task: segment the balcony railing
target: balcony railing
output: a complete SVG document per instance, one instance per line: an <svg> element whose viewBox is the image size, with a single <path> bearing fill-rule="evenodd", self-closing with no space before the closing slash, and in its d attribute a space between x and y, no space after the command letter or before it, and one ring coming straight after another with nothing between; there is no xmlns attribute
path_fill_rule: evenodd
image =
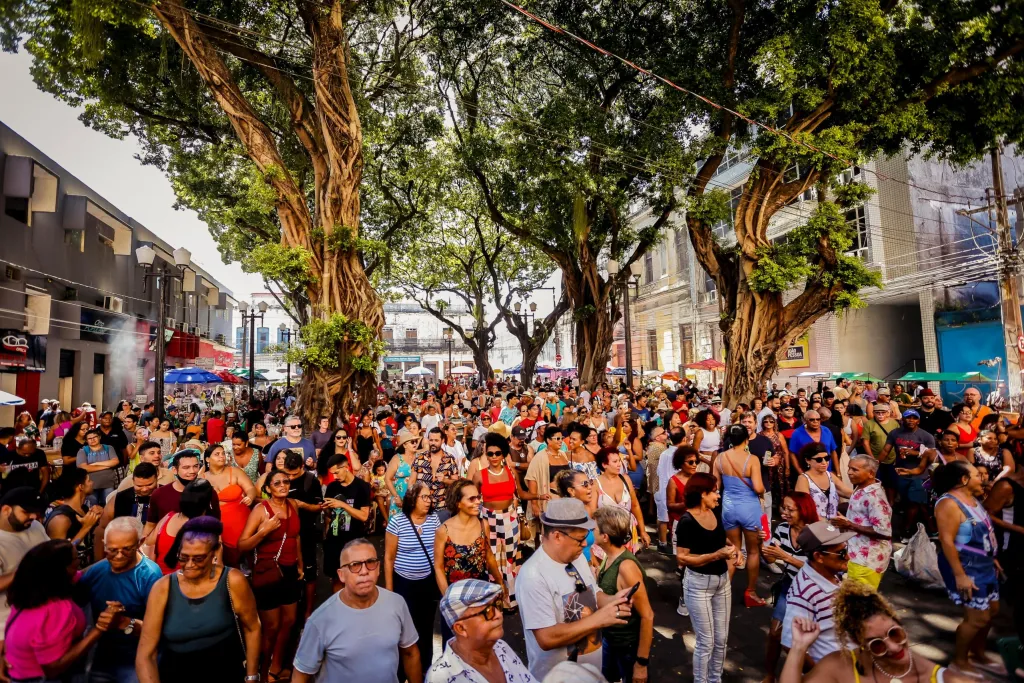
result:
<svg viewBox="0 0 1024 683"><path fill-rule="evenodd" d="M384 340L389 353L398 352L405 352L420 351L424 352L433 351L447 351L448 347L448 341L442 338L418 338L414 339L402 339ZM453 352L465 352L469 350L463 343L460 338L456 338L452 346Z"/></svg>

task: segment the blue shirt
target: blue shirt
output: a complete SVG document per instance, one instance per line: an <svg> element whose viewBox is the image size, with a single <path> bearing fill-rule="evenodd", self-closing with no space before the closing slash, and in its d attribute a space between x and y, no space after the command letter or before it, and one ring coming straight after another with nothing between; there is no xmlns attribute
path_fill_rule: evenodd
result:
<svg viewBox="0 0 1024 683"><path fill-rule="evenodd" d="M423 579L431 575L434 558L434 543L436 532L441 524L436 514L428 514L421 529L422 546L412 523L404 513L398 513L391 516L386 527L386 533L398 537L398 546L394 569L397 574L409 580Z"/></svg>
<svg viewBox="0 0 1024 683"><path fill-rule="evenodd" d="M815 442L806 431L805 425L802 425L794 430L789 440L789 449L793 454L798 454L801 448L806 445ZM828 454L839 451L830 430L824 427L820 427L821 437L819 442L826 447Z"/></svg>
<svg viewBox="0 0 1024 683"><path fill-rule="evenodd" d="M315 467L316 459L316 454L314 445L310 439L302 438L298 444L289 441L284 437L280 437L270 448L265 458L265 462L273 464L278 453L283 450L288 449L300 449L304 452L303 459L303 467L305 467L305 460L309 458L313 458Z"/></svg>
<svg viewBox="0 0 1024 683"><path fill-rule="evenodd" d="M107 601L117 601L125 606L125 615L131 618L142 619L145 613L148 596L153 586L163 575L157 563L143 556L133 569L117 574L110 570L109 561L105 559L90 566L82 573L78 583L79 589L86 592L94 619L107 607ZM126 635L121 630L111 629L102 635L97 648L93 667L105 671L114 665L134 664L138 640L137 634Z"/></svg>

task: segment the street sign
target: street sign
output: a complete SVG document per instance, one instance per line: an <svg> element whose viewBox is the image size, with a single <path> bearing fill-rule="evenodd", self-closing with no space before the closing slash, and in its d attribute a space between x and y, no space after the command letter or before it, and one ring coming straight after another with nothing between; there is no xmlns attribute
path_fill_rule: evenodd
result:
<svg viewBox="0 0 1024 683"><path fill-rule="evenodd" d="M555 363L556 367L560 367L561 366L562 356L558 353L555 357Z"/></svg>
<svg viewBox="0 0 1024 683"><path fill-rule="evenodd" d="M1017 339L1017 345L1019 353L1024 353L1024 335L1019 335Z"/></svg>

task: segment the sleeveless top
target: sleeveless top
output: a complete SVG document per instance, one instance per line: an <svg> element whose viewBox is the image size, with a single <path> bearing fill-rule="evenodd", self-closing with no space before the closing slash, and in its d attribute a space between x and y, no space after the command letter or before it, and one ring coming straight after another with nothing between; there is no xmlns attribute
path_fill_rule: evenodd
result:
<svg viewBox="0 0 1024 683"><path fill-rule="evenodd" d="M164 557L169 550L175 539L175 536L168 533L167 529L170 519L177 513L173 512L169 512L158 524L157 535L154 544L154 559L164 575L171 574L177 570L165 564Z"/></svg>
<svg viewBox="0 0 1024 683"><path fill-rule="evenodd" d="M224 568L213 590L202 598L188 598L180 590L177 574L171 573L160 641L161 646L172 652L184 654L208 648L230 638L238 638L227 585L228 569Z"/></svg>
<svg viewBox="0 0 1024 683"><path fill-rule="evenodd" d="M245 494L243 489L238 483L232 483L216 493L219 502L220 516L223 526L222 542L229 548L235 548L247 522L250 511L248 507L241 502Z"/></svg>
<svg viewBox="0 0 1024 683"><path fill-rule="evenodd" d="M66 536L67 541L71 541L81 530L83 526L78 513L74 508L65 504L54 507L46 516L46 524L56 516L66 516L69 520L69 525ZM83 569L92 564L94 560L93 548L94 534L88 533L75 547L79 562L79 568Z"/></svg>
<svg viewBox="0 0 1024 683"><path fill-rule="evenodd" d="M961 423L957 422L959 443L962 445L956 451L963 456L969 456L972 450L966 445L976 440L979 431L970 424L965 426Z"/></svg>
<svg viewBox="0 0 1024 683"><path fill-rule="evenodd" d="M394 486L397 496L390 501L389 518L401 511L402 501L408 489L409 479L412 474L412 468L410 464L406 462L401 454L397 454L393 457L398 458L398 465L394 477Z"/></svg>
<svg viewBox="0 0 1024 683"><path fill-rule="evenodd" d="M997 542L993 524L990 517L979 500L974 507L969 507L953 495L947 493L939 498L939 501L948 498L954 500L966 518L958 527L954 542L955 546L959 553L968 552L976 556L994 557L997 549ZM940 553L940 558L945 556Z"/></svg>
<svg viewBox="0 0 1024 683"><path fill-rule="evenodd" d="M598 503L598 507L609 505L621 507L627 512L631 512L631 498L628 485L623 480L623 488L621 500L617 500L612 496L604 491L599 478L595 480L599 492ZM623 475L619 474L620 478L623 478Z"/></svg>
<svg viewBox="0 0 1024 683"><path fill-rule="evenodd" d="M643 567L633 553L628 550L625 550L610 563L605 559L598 571L597 580L598 588L607 595L614 595L618 592L617 581L620 568L623 561L631 560L639 567L643 577L647 578ZM603 636L613 646L635 646L639 644L640 628L641 617L637 611L633 610L626 625L607 627L601 631Z"/></svg>
<svg viewBox="0 0 1024 683"><path fill-rule="evenodd" d="M946 669L936 664L933 668L929 679L929 683L943 683ZM854 677L854 683L861 683L861 680L855 652L850 650L846 650L851 655Z"/></svg>
<svg viewBox="0 0 1024 683"><path fill-rule="evenodd" d="M721 434L717 429L709 431L701 427L703 435L699 450L703 453L716 452L718 451L721 444Z"/></svg>
<svg viewBox="0 0 1024 683"><path fill-rule="evenodd" d="M242 470L254 485L256 484L260 476L258 470L260 458L260 454L259 449L250 447L252 454L248 462L245 467L240 467Z"/></svg>
<svg viewBox="0 0 1024 683"><path fill-rule="evenodd" d="M491 482L492 475L487 467L481 471L481 487L480 491L483 502L488 503L502 501L513 500L516 496L516 487L513 474L509 468L505 465L506 480L497 482Z"/></svg>
<svg viewBox="0 0 1024 683"><path fill-rule="evenodd" d="M753 491L752 477L729 475L724 472L724 465L725 457L723 454L716 462L716 466L722 474L723 490L723 512L726 505L732 507L746 503L756 504L760 509L760 501L758 495ZM739 469L741 475L745 470L753 454L749 453Z"/></svg>
<svg viewBox="0 0 1024 683"><path fill-rule="evenodd" d="M820 519L824 521L837 515L839 500L838 492L830 475L829 480L829 487L827 492L820 489L816 483L805 473L803 475L807 480L809 485L809 492L815 503Z"/></svg>
<svg viewBox="0 0 1024 683"><path fill-rule="evenodd" d="M449 536L445 541L443 552L443 567L445 576L450 584L463 579L478 579L484 581L490 581L486 563L486 553L488 545L482 526L480 535L469 545L462 545L453 542Z"/></svg>
<svg viewBox="0 0 1024 683"><path fill-rule="evenodd" d="M150 501L149 497L142 499L137 498L134 488L129 488L116 493L114 499L114 517L134 517L140 521L144 526L147 521Z"/></svg>
<svg viewBox="0 0 1024 683"><path fill-rule="evenodd" d="M277 557L280 549L280 555L277 563L283 566L295 566L298 562L297 540L300 530L299 515L292 510L292 504L288 502L286 518L282 521L280 526L264 538L257 547L255 552L261 557ZM266 499L260 502L265 508L270 518L276 514ZM282 537L284 542L282 546Z"/></svg>
<svg viewBox="0 0 1024 683"><path fill-rule="evenodd" d="M682 499L682 495L685 488L685 484L679 477L678 473L671 477L671 481L674 481L676 485L679 498ZM684 510L677 512L669 510L669 517L670 523L678 521L686 511L684 508ZM667 494L667 485L666 487L666 496Z"/></svg>

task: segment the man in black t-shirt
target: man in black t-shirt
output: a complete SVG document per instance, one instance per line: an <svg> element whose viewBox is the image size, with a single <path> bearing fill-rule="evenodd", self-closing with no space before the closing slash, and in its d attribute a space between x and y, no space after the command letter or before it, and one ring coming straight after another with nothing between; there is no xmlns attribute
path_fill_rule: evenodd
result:
<svg viewBox="0 0 1024 683"><path fill-rule="evenodd" d="M336 479L326 486L323 503L325 518L326 534L324 544L324 573L330 577L335 591L339 588L340 553L345 544L354 539L364 536L369 515L376 514L371 505L371 489L368 483L354 476L350 468L346 454L335 454L328 464L329 471Z"/></svg>
<svg viewBox="0 0 1024 683"><path fill-rule="evenodd" d="M321 524L323 495L320 482L315 474L305 469L302 452L296 449L289 451L284 460L284 470L291 478L291 486L288 497L296 501L299 509L300 527L300 538L304 567L304 579L306 583L306 599L303 612L306 618L311 614L315 593L317 574L317 548L323 537Z"/></svg>
<svg viewBox="0 0 1024 683"><path fill-rule="evenodd" d="M124 458L128 445L128 441L123 428L114 425L113 412L107 411L100 415L98 430L99 429L101 436L101 443L111 446L121 461L125 462Z"/></svg>
<svg viewBox="0 0 1024 683"><path fill-rule="evenodd" d="M43 451L37 449L35 439L23 437L17 440L15 451L0 448L0 470L3 474L3 479L0 485L0 494L4 494L17 487L29 487L41 493L46 487L49 482L50 476L49 464Z"/></svg>
<svg viewBox="0 0 1024 683"><path fill-rule="evenodd" d="M252 433L254 425L257 423L263 423L265 414L256 404L250 404L250 408L243 416L247 432Z"/></svg>
<svg viewBox="0 0 1024 683"><path fill-rule="evenodd" d="M932 390L926 388L921 391L919 395L921 406L919 410L920 416L920 428L937 438L945 430L955 421L950 411L936 407L936 396Z"/></svg>

